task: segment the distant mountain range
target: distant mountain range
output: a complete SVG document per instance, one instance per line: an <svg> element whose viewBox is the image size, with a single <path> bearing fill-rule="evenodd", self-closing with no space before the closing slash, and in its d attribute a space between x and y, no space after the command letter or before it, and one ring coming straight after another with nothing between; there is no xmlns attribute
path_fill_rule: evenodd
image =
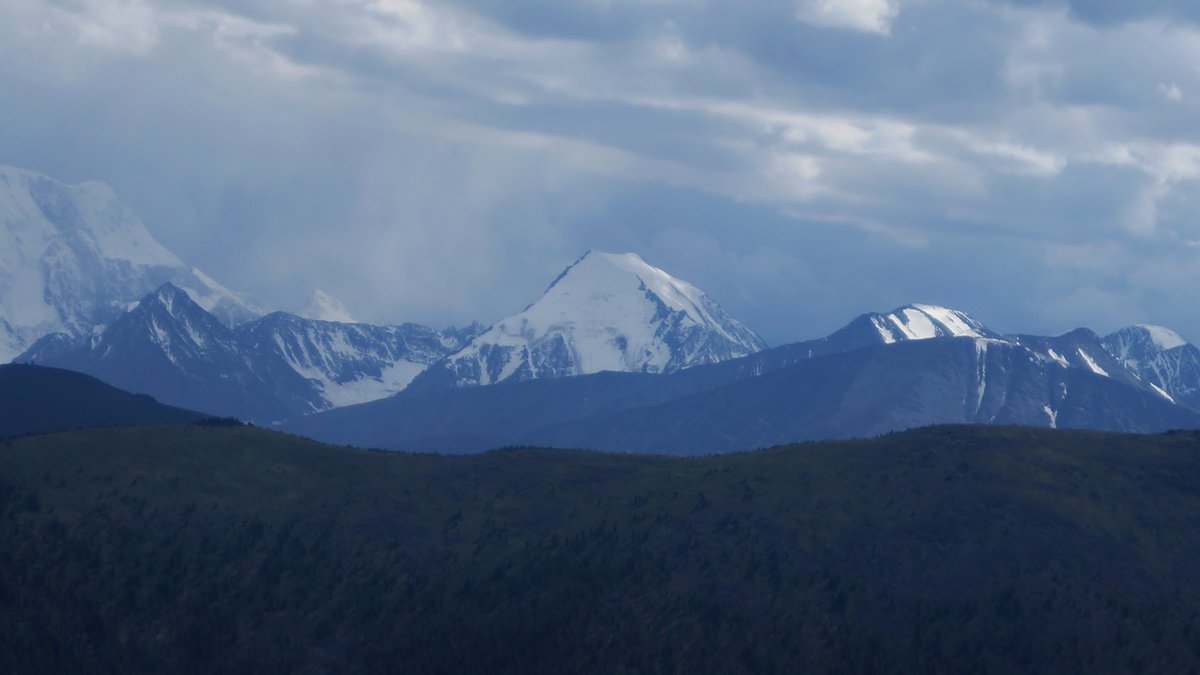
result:
<svg viewBox="0 0 1200 675"><path fill-rule="evenodd" d="M1140 334L1162 332L1155 327L1132 327L1103 339L1085 328L1057 337L1001 336L961 312L925 305L911 305L887 314L865 314L826 338L782 346L737 359L666 374L605 373L547 381L513 383L470 389L423 390L415 387L392 398L294 420L284 428L323 441L375 447L463 453L505 445L540 445L636 452L691 454L749 449L795 441L864 436L938 423L989 423L1147 432L1200 426L1200 410L1178 401L1191 389L1170 379L1149 380L1138 367L1145 362L1200 365L1200 353L1190 344L1143 341L1142 361L1126 363L1111 347Z"/></svg>
<svg viewBox="0 0 1200 675"><path fill-rule="evenodd" d="M219 415L229 415L267 424L335 407L373 400L401 391L421 370L460 349L472 335L470 331L439 331L419 325L381 326L323 321L276 312L230 329L192 300L187 293L168 282L94 335L50 334L37 342L17 360L78 370L128 390L150 393L162 401Z"/></svg>
<svg viewBox="0 0 1200 675"><path fill-rule="evenodd" d="M500 321L485 330L479 325L442 331L415 324L383 326L355 323L341 303L318 291L306 311L311 317L332 316L342 320L332 321L275 312L231 328L194 301L189 293L167 282L135 306L91 334L54 333L41 338L16 360L80 370L130 390L150 393L169 403L267 424L390 396L408 387L428 391L607 372L667 373L742 357L763 350L765 343L699 290L649 265L637 255L590 252L564 271L545 294L522 313Z"/></svg>
<svg viewBox="0 0 1200 675"><path fill-rule="evenodd" d="M491 325L441 330L415 324L360 324L339 300L319 290L299 313L267 312L171 255L100 183L68 186L31 172L0 168L0 354L22 350L16 360L82 371L129 391L150 394L166 404L273 425L331 442L413 450L474 451L499 445L532 443L644 452L692 453L733 450L800 440L868 435L932 423L971 422L1138 431L1200 426L1200 350L1167 328L1133 325L1105 337L1083 328L1058 336L1002 335L962 311L922 303L860 316L827 337L772 348L703 292L632 253L589 252L570 265L526 308Z"/></svg>

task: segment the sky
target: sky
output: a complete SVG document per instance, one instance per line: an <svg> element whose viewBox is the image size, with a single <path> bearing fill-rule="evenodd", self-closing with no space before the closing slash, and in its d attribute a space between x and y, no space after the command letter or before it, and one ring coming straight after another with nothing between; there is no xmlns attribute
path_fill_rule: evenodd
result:
<svg viewBox="0 0 1200 675"><path fill-rule="evenodd" d="M1059 333L1081 325L1105 332L1135 322L1160 323L1200 341L1200 221L1194 216L1200 161L1200 4L1159 0L786 0L736 3L705 0L341 0L337 2L242 0L6 0L0 4L0 161L73 182L108 182L168 248L229 286L279 309L297 309L317 286L337 296L362 320L440 325L496 320L533 302L560 270L588 249L638 252L651 263L695 284L774 345L824 335L859 314L921 301L961 308L1000 332Z"/></svg>

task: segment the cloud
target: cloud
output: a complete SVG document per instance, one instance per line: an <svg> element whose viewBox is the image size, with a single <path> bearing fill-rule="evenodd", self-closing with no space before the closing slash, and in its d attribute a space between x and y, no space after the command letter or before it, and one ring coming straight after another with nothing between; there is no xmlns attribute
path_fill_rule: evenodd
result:
<svg viewBox="0 0 1200 675"><path fill-rule="evenodd" d="M1200 20L1200 7L1193 3L1176 0L1141 0L1137 2L1129 2L1125 0L988 0L997 4L1005 4L1021 7L1033 7L1067 11L1074 20L1097 26L1106 27L1127 23L1156 19L1196 22Z"/></svg>
<svg viewBox="0 0 1200 675"><path fill-rule="evenodd" d="M551 0L349 0L342 2L82 0L65 4L18 0L0 5L0 90L20 104L0 107L0 162L29 166L68 179L109 181L168 245L220 279L285 308L300 304L314 286L328 289L372 320L445 322L495 318L530 301L561 266L589 247L633 249L703 287L776 342L817 335L857 312L920 300L958 304L1007 330L1054 330L1062 317L1112 328L1104 299L1200 338L1190 298L1146 272L1160 266L1174 283L1191 283L1200 255L1192 199L1200 182L1194 90L1200 83L1200 31L1188 6L1173 3L962 2L938 0L722 4L656 0L585 0L567 6Z"/></svg>
<svg viewBox="0 0 1200 675"><path fill-rule="evenodd" d="M154 50L159 44L159 18L152 6L141 0L82 0L75 11L55 8L53 21L77 40L80 45L143 56Z"/></svg>
<svg viewBox="0 0 1200 675"><path fill-rule="evenodd" d="M1159 83L1156 87L1157 90L1164 99L1173 102L1181 102L1183 99L1183 93L1180 87L1174 82L1169 83Z"/></svg>
<svg viewBox="0 0 1200 675"><path fill-rule="evenodd" d="M892 22L899 13L899 0L797 0L796 17L800 20L814 25L849 29L885 35L890 32Z"/></svg>

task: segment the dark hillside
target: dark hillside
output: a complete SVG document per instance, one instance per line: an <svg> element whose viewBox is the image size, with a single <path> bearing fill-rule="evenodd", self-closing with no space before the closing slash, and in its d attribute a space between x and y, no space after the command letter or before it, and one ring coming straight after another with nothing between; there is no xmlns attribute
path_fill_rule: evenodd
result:
<svg viewBox="0 0 1200 675"><path fill-rule="evenodd" d="M866 441L807 444L733 455L686 459L527 449L460 457L404 455L336 448L252 428L188 426L82 431L5 441L0 454L0 673L93 672L643 672L1195 672L1200 662L1200 439L1195 433L1140 436L995 427L934 427Z"/></svg>
<svg viewBox="0 0 1200 675"><path fill-rule="evenodd" d="M194 422L204 416L198 413L162 404L149 396L132 394L113 387L93 377L72 371L25 364L0 364L0 437L82 428L109 426L180 423Z"/></svg>

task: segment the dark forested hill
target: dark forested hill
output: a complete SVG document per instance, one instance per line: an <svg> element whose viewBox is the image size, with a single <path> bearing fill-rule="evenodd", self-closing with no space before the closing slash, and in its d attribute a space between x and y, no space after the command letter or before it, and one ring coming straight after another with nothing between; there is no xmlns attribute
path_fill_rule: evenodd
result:
<svg viewBox="0 0 1200 675"><path fill-rule="evenodd" d="M392 454L331 447L252 428L191 426L79 431L0 442L0 672L607 672L1194 672L1200 661L1200 437L1192 432L1142 436L998 427L933 427L867 441L807 444L725 456L685 459L526 449L456 457Z"/></svg>
<svg viewBox="0 0 1200 675"><path fill-rule="evenodd" d="M203 418L201 414L161 404L149 396L132 394L113 387L93 377L72 371L24 364L0 364L0 437L88 427L192 422Z"/></svg>

